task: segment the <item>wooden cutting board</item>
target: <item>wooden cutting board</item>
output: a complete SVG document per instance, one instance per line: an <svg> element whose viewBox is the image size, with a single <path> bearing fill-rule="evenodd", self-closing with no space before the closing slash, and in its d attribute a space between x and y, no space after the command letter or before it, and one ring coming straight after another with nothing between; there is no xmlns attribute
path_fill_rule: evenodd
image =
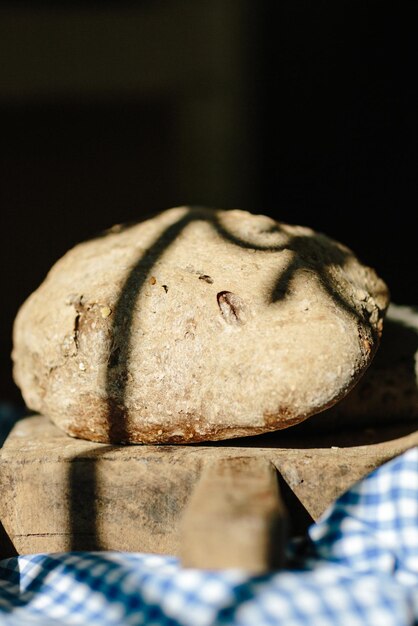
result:
<svg viewBox="0 0 418 626"><path fill-rule="evenodd" d="M163 553L180 555L184 565L209 568L241 567L258 572L281 566L286 533L300 533L352 484L389 459L418 444L418 433L411 424L329 435L305 434L301 426L267 435L202 445L160 445L114 446L70 438L43 416L31 416L17 423L0 452L0 519L3 529L0 548L2 558L14 554L79 550L115 550Z"/></svg>

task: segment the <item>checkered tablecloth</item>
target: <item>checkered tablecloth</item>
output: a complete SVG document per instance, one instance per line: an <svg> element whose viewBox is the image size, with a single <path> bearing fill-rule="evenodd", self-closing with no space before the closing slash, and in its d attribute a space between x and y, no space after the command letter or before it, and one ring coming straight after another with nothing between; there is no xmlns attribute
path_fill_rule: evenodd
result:
<svg viewBox="0 0 418 626"><path fill-rule="evenodd" d="M175 558L156 555L117 553L92 553L42 554L12 558L0 562L0 625L17 626L42 625L137 626L203 626L232 624L238 626L400 626L418 624L418 448L414 448L379 468L343 495L309 531L308 537L290 548L289 565L284 571L251 578L242 571L213 572L182 569Z"/></svg>

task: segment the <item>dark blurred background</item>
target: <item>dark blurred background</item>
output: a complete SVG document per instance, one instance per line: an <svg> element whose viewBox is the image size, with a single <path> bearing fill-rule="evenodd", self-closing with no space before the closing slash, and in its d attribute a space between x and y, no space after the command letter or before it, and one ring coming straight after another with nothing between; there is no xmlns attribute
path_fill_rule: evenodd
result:
<svg viewBox="0 0 418 626"><path fill-rule="evenodd" d="M0 400L16 401L21 397L11 381L10 351L12 323L19 305L39 284L52 264L73 245L116 223L134 220L155 210L190 203L263 212L283 221L308 225L348 244L389 283L394 302L417 305L416 236L412 220L417 208L417 119L416 78L417 58L414 3L372 1L242 0L146 0L134 2L21 2L0 3L0 166L1 260L0 353L1 377Z"/></svg>

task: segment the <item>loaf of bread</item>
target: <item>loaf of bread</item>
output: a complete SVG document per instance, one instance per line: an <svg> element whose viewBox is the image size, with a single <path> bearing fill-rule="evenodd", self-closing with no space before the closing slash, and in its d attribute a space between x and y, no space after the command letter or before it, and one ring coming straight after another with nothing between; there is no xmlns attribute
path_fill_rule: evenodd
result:
<svg viewBox="0 0 418 626"><path fill-rule="evenodd" d="M28 407L45 414L70 435L100 442L164 443L189 443L255 434L289 427L334 404L350 390L369 365L377 347L389 298L387 287L373 270L361 264L348 248L308 228L278 223L270 218L241 211L182 207L170 209L136 225L112 228L99 237L76 246L54 265L42 285L28 298L17 315L14 331L14 374Z"/></svg>

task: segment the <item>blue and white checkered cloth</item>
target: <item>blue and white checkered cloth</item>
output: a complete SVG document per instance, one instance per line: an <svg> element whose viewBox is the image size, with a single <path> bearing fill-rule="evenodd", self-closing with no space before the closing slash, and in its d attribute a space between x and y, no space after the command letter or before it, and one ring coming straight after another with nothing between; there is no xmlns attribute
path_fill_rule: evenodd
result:
<svg viewBox="0 0 418 626"><path fill-rule="evenodd" d="M294 557L285 570L253 578L241 571L212 572L182 569L175 557L121 553L76 553L23 556L0 561L0 625L14 626L53 625L125 626L210 626L214 625L259 626L398 626L418 624L418 448L414 448L376 470L341 497L309 531L308 537L293 550Z"/></svg>

